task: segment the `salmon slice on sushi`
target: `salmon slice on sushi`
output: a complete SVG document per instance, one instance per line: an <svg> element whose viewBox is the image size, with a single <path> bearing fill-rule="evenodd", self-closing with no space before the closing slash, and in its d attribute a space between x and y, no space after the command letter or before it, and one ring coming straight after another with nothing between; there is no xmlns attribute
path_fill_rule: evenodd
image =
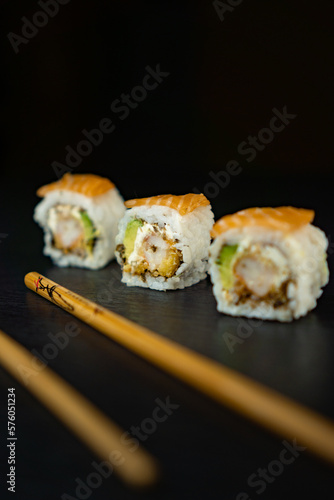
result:
<svg viewBox="0 0 334 500"><path fill-rule="evenodd" d="M210 203L203 194L187 194L182 196L170 195L160 195L147 198L129 200L125 202L127 210L119 225L119 232L116 239L116 257L123 270L122 281L129 286L139 286L159 290L180 289L194 284L206 278L208 265L208 249L211 241L210 232L212 228L214 219Z"/></svg>
<svg viewBox="0 0 334 500"><path fill-rule="evenodd" d="M317 300L322 293L321 288L327 284L329 277L326 255L328 241L323 231L311 224L314 218L314 211L305 209L290 207L273 208L251 208L223 217L215 223L211 233L214 239L209 252L210 273L218 311L235 316L241 316L283 321L290 321L305 315L316 306Z"/></svg>
<svg viewBox="0 0 334 500"><path fill-rule="evenodd" d="M34 219L44 230L44 254L50 256L56 265L63 267L70 266L97 269L104 267L114 256L115 245L118 223L125 211L124 201L115 186L109 179L91 174L73 174L66 173L61 179L38 189L37 195L44 199L36 206L34 213Z"/></svg>

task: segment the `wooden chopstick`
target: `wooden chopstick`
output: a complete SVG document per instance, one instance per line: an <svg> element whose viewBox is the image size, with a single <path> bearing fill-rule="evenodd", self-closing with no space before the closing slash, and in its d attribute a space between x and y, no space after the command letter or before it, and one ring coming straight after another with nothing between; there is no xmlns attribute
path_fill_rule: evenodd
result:
<svg viewBox="0 0 334 500"><path fill-rule="evenodd" d="M108 310L37 273L32 272L25 275L25 283L27 287L80 319L137 354L217 401L267 429L287 439L296 440L298 444L304 446L310 451L334 465L334 423L330 420L249 378L221 365L174 342L164 338Z"/></svg>
<svg viewBox="0 0 334 500"><path fill-rule="evenodd" d="M114 423L76 390L46 366L37 371L33 362L37 360L29 351L0 330L0 362L7 371L22 384L26 384L26 388L98 456L111 464L111 468L124 482L133 487L144 487L149 486L155 482L158 476L158 467L156 461L142 447L133 452L123 444L121 438L124 431Z"/></svg>

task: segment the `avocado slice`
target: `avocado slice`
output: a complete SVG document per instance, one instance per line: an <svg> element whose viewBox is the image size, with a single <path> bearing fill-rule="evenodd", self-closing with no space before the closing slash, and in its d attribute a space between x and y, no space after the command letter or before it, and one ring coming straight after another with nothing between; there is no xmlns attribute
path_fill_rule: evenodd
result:
<svg viewBox="0 0 334 500"><path fill-rule="evenodd" d="M98 231L89 217L86 211L80 211L80 218L84 231L84 237L86 249L88 252L92 252L94 245L94 240L98 235Z"/></svg>
<svg viewBox="0 0 334 500"><path fill-rule="evenodd" d="M127 260L133 251L135 245L135 241L139 227L143 226L143 221L138 219L132 219L127 225L125 232L123 243L125 249L124 256Z"/></svg>
<svg viewBox="0 0 334 500"><path fill-rule="evenodd" d="M216 263L219 267L222 284L224 289L229 290L232 288L234 283L233 268L234 259L238 249L238 244L234 245L224 245L222 248Z"/></svg>

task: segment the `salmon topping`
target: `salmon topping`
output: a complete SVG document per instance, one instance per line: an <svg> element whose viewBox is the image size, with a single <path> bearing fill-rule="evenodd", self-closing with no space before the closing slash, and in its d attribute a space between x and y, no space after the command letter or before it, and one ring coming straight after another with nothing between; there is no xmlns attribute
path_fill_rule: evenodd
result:
<svg viewBox="0 0 334 500"><path fill-rule="evenodd" d="M37 190L37 196L44 197L51 192L55 190L66 190L82 194L88 197L93 197L101 195L114 188L116 186L108 179L92 174L73 174L66 173L60 180L41 187Z"/></svg>
<svg viewBox="0 0 334 500"><path fill-rule="evenodd" d="M281 207L273 208L268 207L264 208L251 208L237 212L237 213L225 216L218 220L213 227L211 234L213 238L214 238L226 231L235 228L240 228L250 226L256 226L268 229L275 229L284 232L290 232L310 223L313 221L315 215L313 210L285 206Z"/></svg>
<svg viewBox="0 0 334 500"><path fill-rule="evenodd" d="M185 215L191 212L197 208L201 206L206 206L210 205L209 200L202 194L194 194L190 193L185 195L178 196L174 195L160 195L147 198L134 199L126 201L125 204L127 208L131 208L144 205L149 206L157 205L169 207L178 211L180 215Z"/></svg>

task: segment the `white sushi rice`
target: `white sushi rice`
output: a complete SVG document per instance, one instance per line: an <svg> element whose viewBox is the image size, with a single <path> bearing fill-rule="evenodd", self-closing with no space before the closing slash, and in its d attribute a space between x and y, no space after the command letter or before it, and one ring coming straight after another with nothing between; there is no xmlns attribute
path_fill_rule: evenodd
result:
<svg viewBox="0 0 334 500"><path fill-rule="evenodd" d="M323 231L313 225L309 224L287 234L277 230L270 230L259 227L232 228L218 236L211 245L209 261L210 267L209 271L213 285L213 292L216 299L218 311L231 315L283 321L290 321L305 315L316 306L317 300L322 294L321 288L328 283L329 273L326 259L327 239ZM219 268L216 261L224 244L231 245L238 244L241 250L249 248L253 243L259 243L265 245L273 245L279 249L289 270L292 279L287 288L288 302L276 308L265 300L255 303L251 300L238 304L231 303L229 293L223 289ZM276 262L283 273L284 264Z"/></svg>
<svg viewBox="0 0 334 500"><path fill-rule="evenodd" d="M168 232L168 236L174 240L179 240L174 245L182 254L182 263L176 272L174 276L167 278L160 276L155 277L146 272L145 279L138 275L123 271L122 281L129 286L138 286L161 291L186 288L206 278L208 267L208 249L211 241L210 234L213 224L214 217L210 206L201 206L186 215L180 215L178 211L169 207L156 205L154 206L138 206L127 210L119 225L119 231L116 238L116 245L123 243L126 228L129 222L134 219L141 219L149 224L157 224ZM123 268L123 261L118 251L116 251L116 257L119 263Z"/></svg>
<svg viewBox="0 0 334 500"><path fill-rule="evenodd" d="M34 219L44 230L44 254L51 257L55 264L61 267L72 266L93 269L99 269L105 266L110 260L114 258L115 244L115 238L117 233L118 223L125 211L124 201L116 188L114 188L101 195L90 197L68 190L54 190L49 192L35 208L34 215ZM59 204L79 207L87 212L90 219L93 223L99 234L95 243L92 254L87 254L84 258L73 253L65 253L61 250L56 248L52 245L53 236L48 224L49 209Z"/></svg>

